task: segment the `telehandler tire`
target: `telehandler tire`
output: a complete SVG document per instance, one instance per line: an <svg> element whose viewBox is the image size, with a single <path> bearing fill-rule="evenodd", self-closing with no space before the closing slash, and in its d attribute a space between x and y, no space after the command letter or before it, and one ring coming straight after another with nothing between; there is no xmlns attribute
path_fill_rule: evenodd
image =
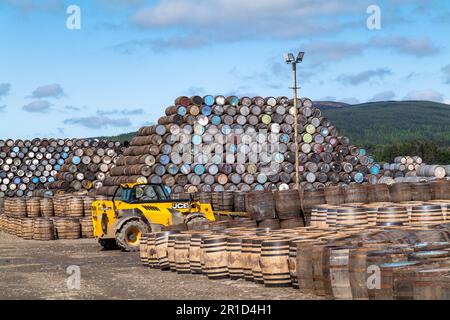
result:
<svg viewBox="0 0 450 320"><path fill-rule="evenodd" d="M141 220L130 220L123 225L116 233L116 242L119 247L124 251L130 252L139 251L140 247L140 240L143 234L149 233L149 226Z"/></svg>

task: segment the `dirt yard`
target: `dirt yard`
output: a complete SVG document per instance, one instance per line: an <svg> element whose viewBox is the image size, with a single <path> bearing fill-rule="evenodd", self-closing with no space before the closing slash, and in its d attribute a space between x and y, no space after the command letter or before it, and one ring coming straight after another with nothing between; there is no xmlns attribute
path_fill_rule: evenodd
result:
<svg viewBox="0 0 450 320"><path fill-rule="evenodd" d="M164 272L142 266L140 262L138 253L127 253L119 251L102 251L96 241L87 239L43 242L31 240L25 240L0 232L0 299L164 299L192 299L196 300L213 299L233 300L244 299L316 299L317 297L302 294L297 290L291 288L277 289L271 289L241 280L237 281L226 280L212 281L201 275L181 275L171 272ZM67 272L68 266L78 266L80 271L80 289L68 289L72 278Z"/></svg>

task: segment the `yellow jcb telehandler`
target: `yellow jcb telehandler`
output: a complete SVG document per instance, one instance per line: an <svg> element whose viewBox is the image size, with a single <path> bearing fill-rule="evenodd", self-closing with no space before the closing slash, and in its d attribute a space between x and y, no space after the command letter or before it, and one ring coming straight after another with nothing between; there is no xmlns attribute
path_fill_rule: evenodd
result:
<svg viewBox="0 0 450 320"><path fill-rule="evenodd" d="M138 251L141 237L144 233L160 231L162 227L182 223L188 224L197 221L215 220L211 204L204 204L197 201L194 201L192 197L188 199L171 199L165 188L162 184L124 184L117 188L111 201L107 200L101 200L93 202L92 207L92 215L94 231L94 236L105 249L113 249L118 247L123 250L128 251Z"/></svg>

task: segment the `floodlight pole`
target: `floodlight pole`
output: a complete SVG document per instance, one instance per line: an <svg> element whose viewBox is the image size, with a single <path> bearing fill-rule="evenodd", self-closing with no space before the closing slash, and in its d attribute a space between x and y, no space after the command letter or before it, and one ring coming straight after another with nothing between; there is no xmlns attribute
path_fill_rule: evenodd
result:
<svg viewBox="0 0 450 320"><path fill-rule="evenodd" d="M299 153L298 130L298 113L297 82L297 61L293 61L292 64L294 81L294 85L293 89L294 93L294 133L295 155L295 180L296 188L299 189L300 182L299 173Z"/></svg>

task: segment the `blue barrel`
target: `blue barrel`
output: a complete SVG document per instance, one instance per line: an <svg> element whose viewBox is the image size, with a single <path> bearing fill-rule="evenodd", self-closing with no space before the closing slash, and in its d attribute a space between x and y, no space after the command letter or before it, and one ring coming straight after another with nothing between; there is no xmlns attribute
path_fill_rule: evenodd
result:
<svg viewBox="0 0 450 320"><path fill-rule="evenodd" d="M260 184L257 184L254 189L257 191L264 191L264 186Z"/></svg>
<svg viewBox="0 0 450 320"><path fill-rule="evenodd" d="M167 155L161 155L159 161L162 165L168 165L166 164L170 163L170 157Z"/></svg>
<svg viewBox="0 0 450 320"><path fill-rule="evenodd" d="M237 145L235 144L231 144L228 146L228 150L227 151L231 153L236 153L237 151Z"/></svg>
<svg viewBox="0 0 450 320"><path fill-rule="evenodd" d="M187 108L183 106L178 106L177 113L178 115L182 116L186 115L187 111Z"/></svg>
<svg viewBox="0 0 450 320"><path fill-rule="evenodd" d="M80 164L81 160L80 157L76 156L75 155L72 159L72 164L76 165Z"/></svg>
<svg viewBox="0 0 450 320"><path fill-rule="evenodd" d="M189 174L191 171L191 166L188 164L183 164L180 168L180 172L184 174Z"/></svg>
<svg viewBox="0 0 450 320"><path fill-rule="evenodd" d="M67 159L69 157L68 153L64 152L61 154L61 158L63 159Z"/></svg>
<svg viewBox="0 0 450 320"><path fill-rule="evenodd" d="M354 177L355 182L360 183L362 183L364 180L364 175L361 173L359 172L355 174Z"/></svg>
<svg viewBox="0 0 450 320"><path fill-rule="evenodd" d="M212 115L211 114L212 111L210 106L203 106L201 109L201 113L206 116Z"/></svg>
<svg viewBox="0 0 450 320"><path fill-rule="evenodd" d="M12 152L17 153L20 151L20 148L16 146L17 147L13 147L12 150Z"/></svg>
<svg viewBox="0 0 450 320"><path fill-rule="evenodd" d="M177 174L179 170L177 165L173 164L169 164L167 169L168 173L172 175L176 175Z"/></svg>
<svg viewBox="0 0 450 320"><path fill-rule="evenodd" d="M55 181L55 178L53 177L49 177L48 179L48 183L49 182L51 183Z"/></svg>
<svg viewBox="0 0 450 320"><path fill-rule="evenodd" d="M370 173L375 175L379 174L380 169L376 166L372 166L370 169Z"/></svg>
<svg viewBox="0 0 450 320"><path fill-rule="evenodd" d="M195 174L200 175L204 174L205 173L205 169L204 165L198 164L194 166L194 170Z"/></svg>
<svg viewBox="0 0 450 320"><path fill-rule="evenodd" d="M221 123L221 120L220 116L215 115L211 117L211 122L212 124L217 126L218 125Z"/></svg>
<svg viewBox="0 0 450 320"><path fill-rule="evenodd" d="M37 183L39 183L39 178L37 177L33 177L32 180L32 182L36 184Z"/></svg>
<svg viewBox="0 0 450 320"><path fill-rule="evenodd" d="M285 144L289 142L290 140L290 138L288 134L283 133L283 134L280 135L280 141L281 143L285 143Z"/></svg>
<svg viewBox="0 0 450 320"><path fill-rule="evenodd" d="M57 165L64 165L65 162L64 159L58 159L57 163L59 164Z"/></svg>
<svg viewBox="0 0 450 320"><path fill-rule="evenodd" d="M195 145L200 145L202 142L202 137L199 135L193 135L192 138L192 143Z"/></svg>
<svg viewBox="0 0 450 320"><path fill-rule="evenodd" d="M164 187L166 191L170 196L171 193L171 188L169 186L165 185Z"/></svg>
<svg viewBox="0 0 450 320"><path fill-rule="evenodd" d="M228 125L223 125L221 129L221 131L223 134L227 134L226 135L231 133L231 131L232 131L230 126Z"/></svg>
<svg viewBox="0 0 450 320"><path fill-rule="evenodd" d="M214 105L215 101L215 100L214 96L210 95L206 95L203 99L205 105L210 106Z"/></svg>
<svg viewBox="0 0 450 320"><path fill-rule="evenodd" d="M239 98L235 96L230 96L229 98L228 96L228 100L227 98L229 104L233 106L237 106L239 103Z"/></svg>
<svg viewBox="0 0 450 320"><path fill-rule="evenodd" d="M359 150L359 155L361 156L365 156L366 154L366 150L361 148Z"/></svg>
<svg viewBox="0 0 450 320"><path fill-rule="evenodd" d="M20 177L15 177L13 180L14 184L20 184L21 182L21 181Z"/></svg>
<svg viewBox="0 0 450 320"><path fill-rule="evenodd" d="M55 164L53 168L55 171L60 171L61 167L59 164Z"/></svg>
<svg viewBox="0 0 450 320"><path fill-rule="evenodd" d="M374 161L375 161L373 156L368 156L368 159L369 163L374 163Z"/></svg>

